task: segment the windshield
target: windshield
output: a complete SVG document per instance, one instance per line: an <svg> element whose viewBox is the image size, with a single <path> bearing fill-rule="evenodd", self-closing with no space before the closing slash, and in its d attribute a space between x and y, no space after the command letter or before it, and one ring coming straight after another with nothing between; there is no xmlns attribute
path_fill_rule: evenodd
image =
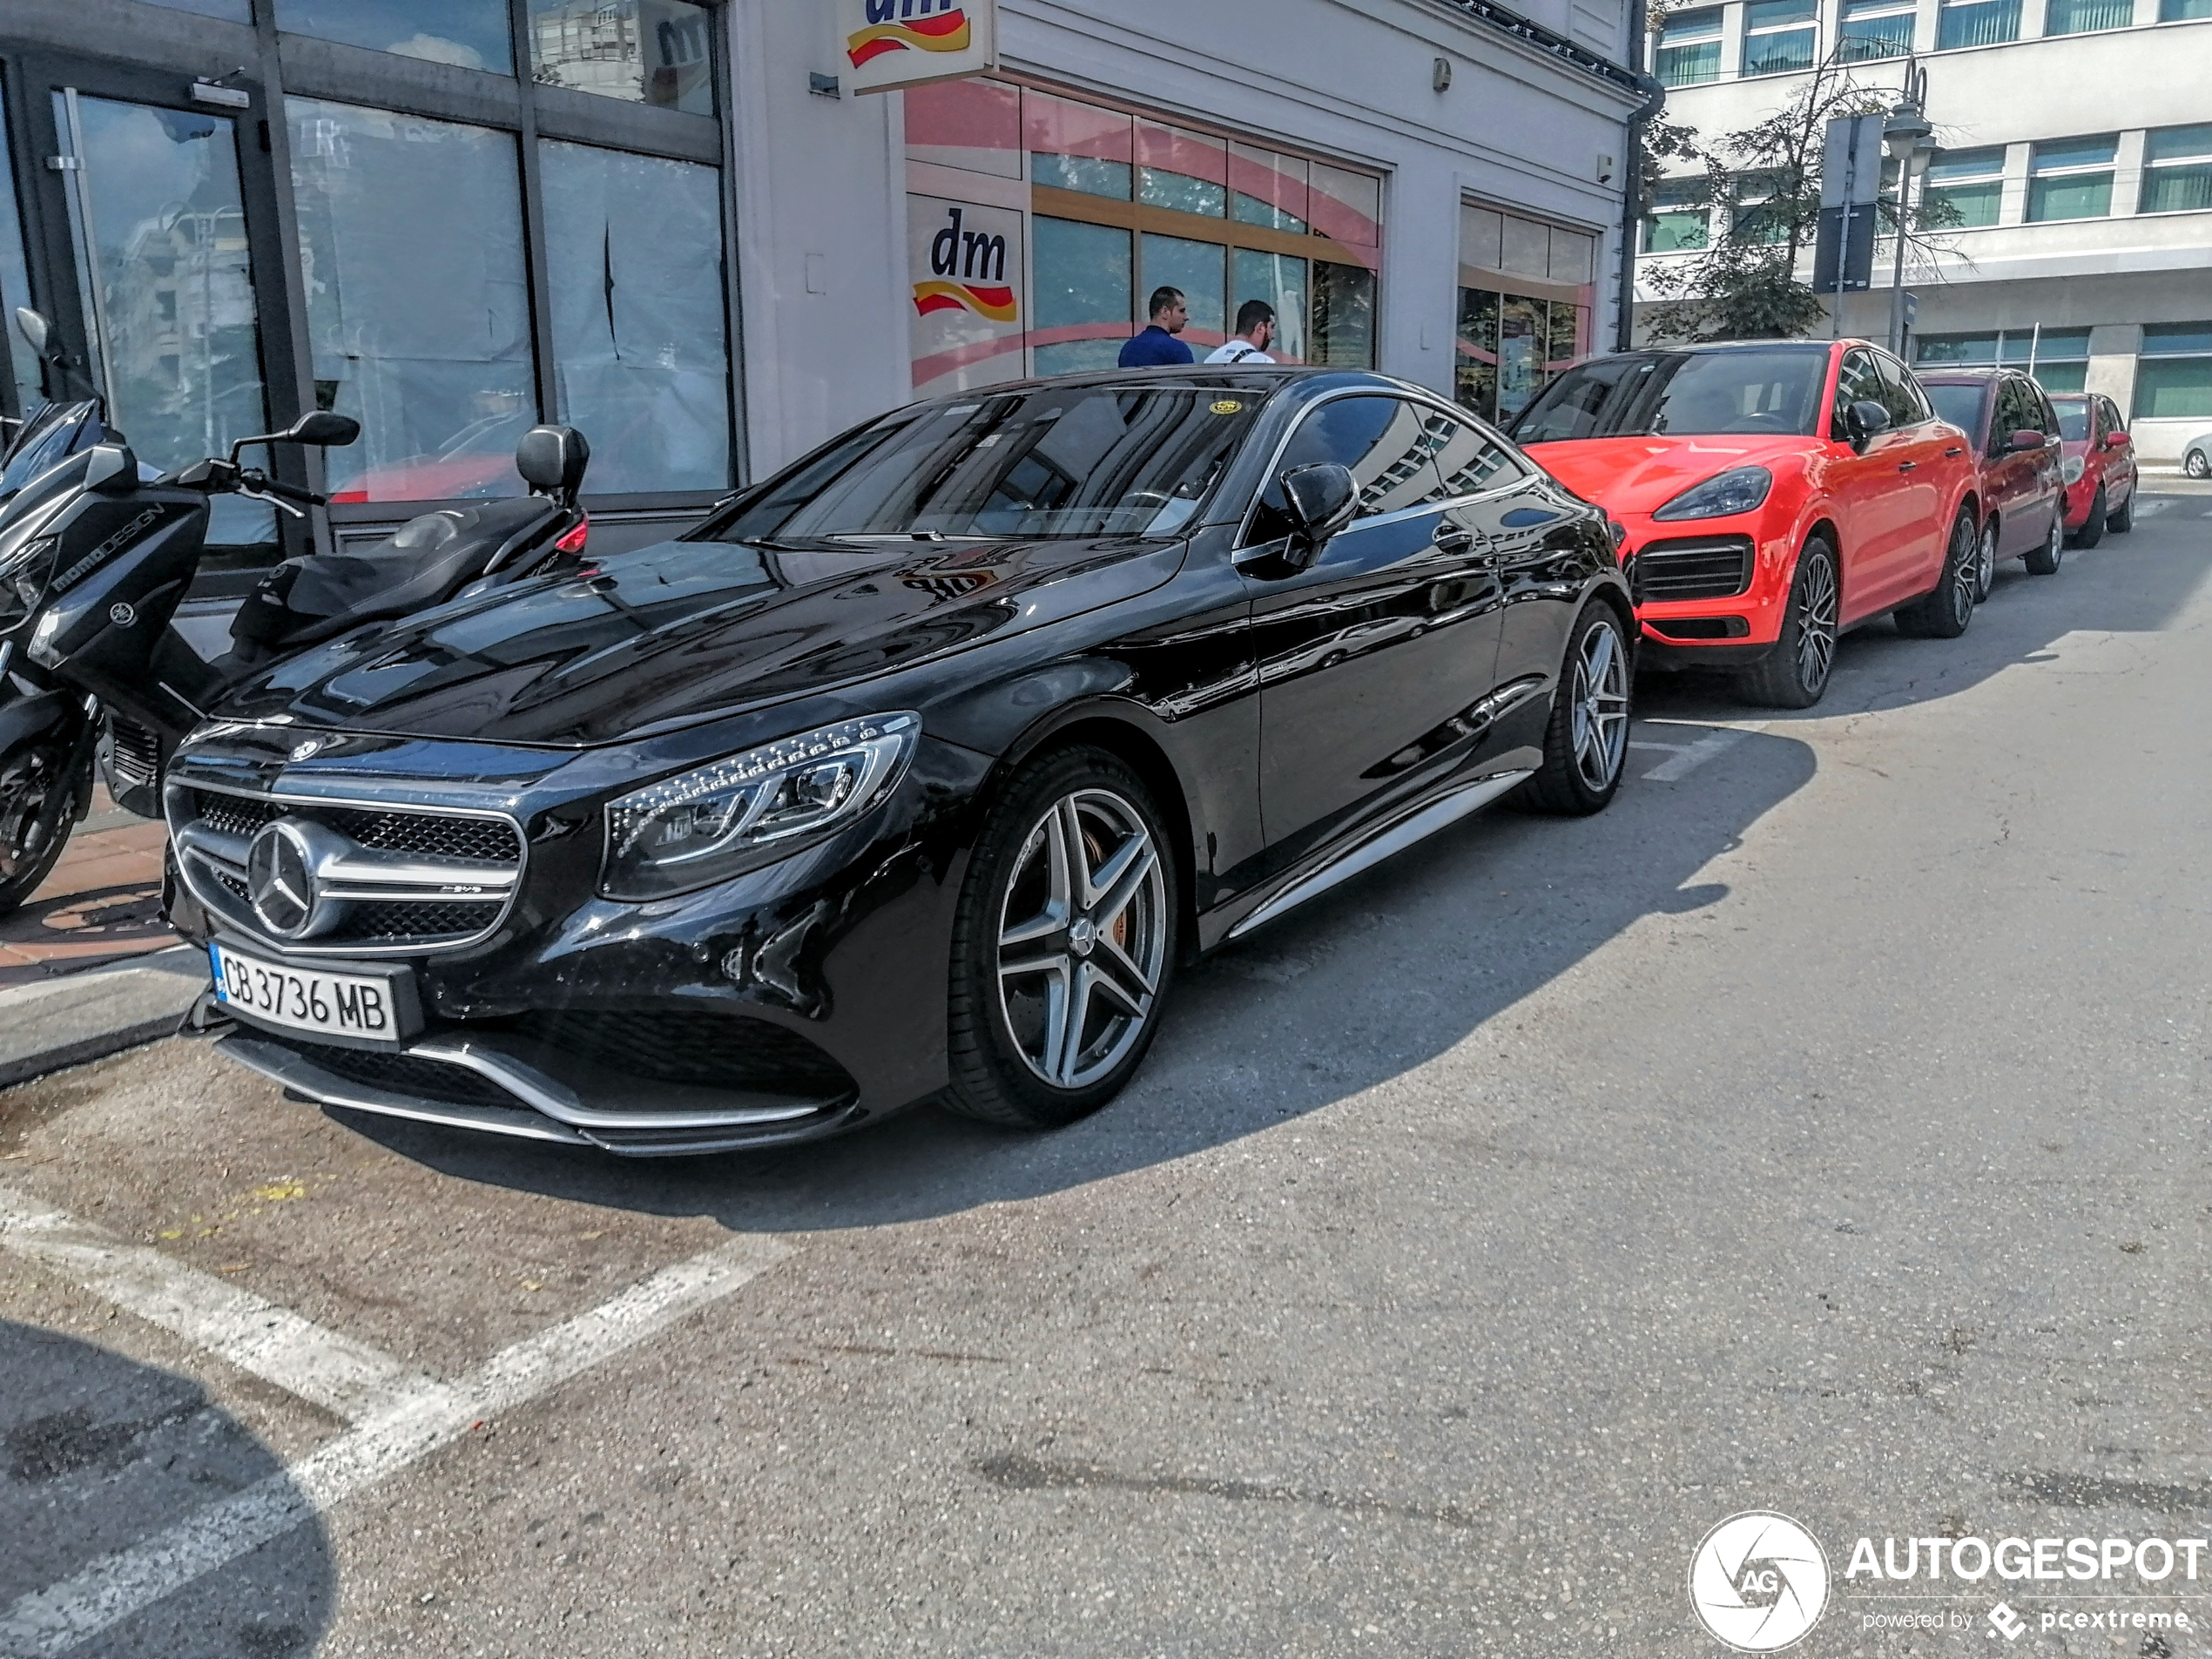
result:
<svg viewBox="0 0 2212 1659"><path fill-rule="evenodd" d="M1522 445L1568 440L1653 435L1767 434L1811 435L1816 432L1828 361L1827 347L1780 346L1770 348L1624 354L1592 361L1560 374L1516 421L1509 434Z"/></svg>
<svg viewBox="0 0 2212 1659"><path fill-rule="evenodd" d="M2089 440L2089 410L2086 400L2072 401L2055 397L2052 401L2058 415L2062 439L2067 442L2085 442Z"/></svg>
<svg viewBox="0 0 2212 1659"><path fill-rule="evenodd" d="M1923 387L1940 419L1960 428L1971 435L1978 431L1985 388L1981 382L1930 383L1923 381Z"/></svg>
<svg viewBox="0 0 2212 1659"><path fill-rule="evenodd" d="M714 535L722 541L846 538L1068 538L1113 535L1170 536L1191 520L1259 411L1261 397L1211 388L1132 389L1093 385L985 395L907 412L855 433L821 455L770 484Z"/></svg>
<svg viewBox="0 0 2212 1659"><path fill-rule="evenodd" d="M10 443L4 456L0 456L0 499L11 495L30 481L80 448L88 448L99 441L97 404L87 401L66 404L48 402L28 416Z"/></svg>

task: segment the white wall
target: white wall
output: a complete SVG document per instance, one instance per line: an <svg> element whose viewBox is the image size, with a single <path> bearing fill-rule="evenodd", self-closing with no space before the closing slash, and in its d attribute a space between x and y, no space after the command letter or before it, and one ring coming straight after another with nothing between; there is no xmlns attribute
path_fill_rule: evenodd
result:
<svg viewBox="0 0 2212 1659"><path fill-rule="evenodd" d="M1435 0L1123 0L1110 10L1055 0L1001 0L1000 56L1006 69L1372 165L1386 172L1379 355L1383 369L1446 391L1451 387L1456 307L1458 201L1466 192L1604 233L1594 328L1601 347L1611 344L1626 116L1635 96L1519 43ZM755 471L775 466L840 428L907 397L903 146L898 95L827 99L807 93L808 71L840 72L828 8L780 0L734 0L730 14L749 446ZM1626 0L1543 0L1537 20L1588 41L1609 17L1616 45L1625 41ZM1437 57L1453 59L1452 88L1432 90ZM1612 183L1597 181L1601 156L1616 158ZM826 292L807 292L808 255Z"/></svg>

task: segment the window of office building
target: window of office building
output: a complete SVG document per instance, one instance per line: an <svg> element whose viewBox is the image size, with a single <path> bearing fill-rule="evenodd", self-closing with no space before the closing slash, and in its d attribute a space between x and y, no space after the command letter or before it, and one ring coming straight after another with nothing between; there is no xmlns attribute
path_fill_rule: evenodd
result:
<svg viewBox="0 0 2212 1659"><path fill-rule="evenodd" d="M1865 61L1906 55L1913 49L1916 12L1912 0L1844 0L1838 38L1838 56L1844 62Z"/></svg>
<svg viewBox="0 0 2212 1659"><path fill-rule="evenodd" d="M1941 152L1925 171L1922 198L1922 214L1930 230L1989 226L1998 222L2001 203L2005 151L2000 145L1983 149Z"/></svg>
<svg viewBox="0 0 2212 1659"><path fill-rule="evenodd" d="M2046 35L2055 36L2128 27L2133 22L2134 0L2047 0Z"/></svg>
<svg viewBox="0 0 2212 1659"><path fill-rule="evenodd" d="M1710 231L1710 188L1703 179L1674 180L1661 184L1652 192L1642 223L1642 245L1645 253L1662 253L1702 249L1709 245Z"/></svg>
<svg viewBox="0 0 2212 1659"><path fill-rule="evenodd" d="M2212 210L2212 124L2153 130L2146 134L2145 159L2139 211L2145 213Z"/></svg>
<svg viewBox="0 0 2212 1659"><path fill-rule="evenodd" d="M1947 50L2008 43L2019 38L2021 0L1943 0L1939 11L1938 49Z"/></svg>
<svg viewBox="0 0 2212 1659"><path fill-rule="evenodd" d="M1671 14L1662 30L1657 44L1655 73L1662 84L1671 88L1708 83L1718 78L1721 63L1723 11L1718 6Z"/></svg>
<svg viewBox="0 0 2212 1659"><path fill-rule="evenodd" d="M1458 400L1485 418L1504 423L1521 413L1550 377L1588 352L1600 239L1594 233L1538 221L1513 212L1467 202L1461 207L1460 286L1454 383Z"/></svg>
<svg viewBox="0 0 2212 1659"><path fill-rule="evenodd" d="M2161 0L2159 17L2160 22L2174 22L2212 18L2212 0Z"/></svg>
<svg viewBox="0 0 2212 1659"><path fill-rule="evenodd" d="M1374 174L1222 133L997 79L971 79L909 89L904 98L908 161L914 387L921 394L1113 366L1155 288L1170 286L1184 293L1190 321L1181 337L1201 358L1224 341L1245 301L1264 300L1278 314L1271 354L1279 361L1371 368L1375 361L1382 180Z"/></svg>
<svg viewBox="0 0 2212 1659"><path fill-rule="evenodd" d="M2212 321L2146 326L2137 368L2134 417L2212 419Z"/></svg>
<svg viewBox="0 0 2212 1659"><path fill-rule="evenodd" d="M1973 334L1933 334L1919 336L1914 342L1916 364L1926 367L2010 367L2027 371L2050 392L2080 391L2086 378L2090 334L2087 328L2060 330L2033 328Z"/></svg>
<svg viewBox="0 0 2212 1659"><path fill-rule="evenodd" d="M2033 147L2026 218L2031 223L2107 216L2110 213L2117 141L2115 135L2041 142Z"/></svg>
<svg viewBox="0 0 2212 1659"><path fill-rule="evenodd" d="M1785 242L1791 226L1787 213L1770 205L1776 194L1776 179L1765 173L1742 174L1730 181L1730 240L1736 242L1772 245Z"/></svg>
<svg viewBox="0 0 2212 1659"><path fill-rule="evenodd" d="M1749 0L1745 7L1742 71L1746 76L1798 72L1812 68L1817 55L1817 0Z"/></svg>

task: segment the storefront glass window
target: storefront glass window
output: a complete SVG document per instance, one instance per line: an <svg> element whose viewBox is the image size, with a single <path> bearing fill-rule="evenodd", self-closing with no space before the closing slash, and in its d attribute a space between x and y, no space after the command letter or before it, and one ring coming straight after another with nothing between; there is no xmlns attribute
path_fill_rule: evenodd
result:
<svg viewBox="0 0 2212 1659"><path fill-rule="evenodd" d="M1132 122L1128 115L1028 91L1022 97L1025 139L1030 152L1032 184L1123 200L1130 199L1133 163Z"/></svg>
<svg viewBox="0 0 2212 1659"><path fill-rule="evenodd" d="M1142 273L1137 287L1146 296L1159 287L1173 287L1183 290L1190 318L1183 340L1200 356L1225 341L1224 280L1226 248L1222 245L1147 233L1141 238Z"/></svg>
<svg viewBox="0 0 2212 1659"><path fill-rule="evenodd" d="M543 141L541 157L560 421L583 429L593 448L589 482L595 493L723 489L730 481L728 366L718 177L709 166L561 142Z"/></svg>
<svg viewBox="0 0 2212 1659"><path fill-rule="evenodd" d="M4 98L0 98L0 328L4 328L17 396L17 412L27 415L43 401L40 369L30 346L14 324L14 308L31 303L12 164L9 150L7 113Z"/></svg>
<svg viewBox="0 0 2212 1659"><path fill-rule="evenodd" d="M516 140L506 132L296 97L287 101L317 402L361 420L364 434L357 445L328 452L333 494L342 501L401 501L521 494L512 450L536 416Z"/></svg>
<svg viewBox="0 0 2212 1659"><path fill-rule="evenodd" d="M682 0L530 0L529 20L532 72L537 83L707 116L714 112L711 34L713 13L707 8Z"/></svg>
<svg viewBox="0 0 2212 1659"><path fill-rule="evenodd" d="M1146 205L1217 219L1224 214L1227 192L1227 145L1222 140L1141 121L1136 130L1138 158L1137 199Z"/></svg>
<svg viewBox="0 0 2212 1659"><path fill-rule="evenodd" d="M985 78L934 83L908 89L903 93L907 153L911 160L1016 179L1022 176L1022 91L1014 85Z"/></svg>
<svg viewBox="0 0 2212 1659"><path fill-rule="evenodd" d="M1544 365L1549 354L1549 338L1546 301L1506 293L1501 304L1497 420L1508 423L1533 399L1544 382Z"/></svg>
<svg viewBox="0 0 2212 1659"><path fill-rule="evenodd" d="M1233 254L1231 289L1235 306L1257 298L1271 305L1277 313L1277 334L1268 351L1279 362L1291 363L1305 361L1307 349L1306 324L1310 276L1308 261L1299 258L1239 248Z"/></svg>
<svg viewBox="0 0 2212 1659"><path fill-rule="evenodd" d="M471 69L511 75L514 64L505 0L277 0L277 21L280 30Z"/></svg>
<svg viewBox="0 0 2212 1659"><path fill-rule="evenodd" d="M1498 363L1499 294L1487 290L1460 289L1456 343L1455 394L1459 401L1484 417L1495 420Z"/></svg>
<svg viewBox="0 0 2212 1659"><path fill-rule="evenodd" d="M1303 158L1281 155L1244 145L1230 145L1231 216L1238 222L1299 234L1306 233L1310 167Z"/></svg>
<svg viewBox="0 0 2212 1659"><path fill-rule="evenodd" d="M1311 362L1332 367L1367 368L1374 364L1375 275L1365 267L1318 261L1314 265Z"/></svg>
<svg viewBox="0 0 2212 1659"><path fill-rule="evenodd" d="M150 3L226 21L251 24L250 0L147 0Z"/></svg>
<svg viewBox="0 0 2212 1659"><path fill-rule="evenodd" d="M1314 231L1353 248L1371 248L1379 246L1381 179L1372 175L1353 172L1316 162L1311 165L1310 219Z"/></svg>
<svg viewBox="0 0 2212 1659"><path fill-rule="evenodd" d="M91 205L90 222L71 214L80 260L98 287L102 367L111 393L111 420L128 435L143 462L165 470L226 450L238 438L267 431L254 297L233 124L228 118L82 96L73 99L75 134L68 137ZM272 509L233 496L216 502L208 540L227 545L273 540ZM57 126L71 135L71 101L55 95Z"/></svg>
<svg viewBox="0 0 2212 1659"><path fill-rule="evenodd" d="M1131 241L1129 231L1039 215L1033 219L1033 308L1030 337L1036 374L1052 374L1114 367L1123 342L1130 335L1134 312Z"/></svg>

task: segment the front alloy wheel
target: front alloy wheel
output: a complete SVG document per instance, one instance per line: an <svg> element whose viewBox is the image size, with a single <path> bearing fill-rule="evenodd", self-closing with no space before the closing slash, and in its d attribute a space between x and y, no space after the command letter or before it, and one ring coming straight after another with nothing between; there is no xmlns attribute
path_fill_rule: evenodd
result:
<svg viewBox="0 0 2212 1659"><path fill-rule="evenodd" d="M1798 709L1811 707L1820 700L1833 666L1838 634L1840 592L1834 552L1825 541L1810 539L1801 554L1776 648L1740 682L1746 699L1760 705Z"/></svg>
<svg viewBox="0 0 2212 1659"><path fill-rule="evenodd" d="M954 939L951 1105L965 1114L1015 1127L1048 1128L1071 1121L1104 1103L1132 1075L1157 1027L1174 959L1174 869L1160 819L1140 781L1114 756L1077 749L1023 768L993 814L973 861Z"/></svg>
<svg viewBox="0 0 2212 1659"><path fill-rule="evenodd" d="M1543 811L1582 816L1603 809L1617 791L1623 768L1630 718L1633 671L1618 615L1602 601L1589 604L1570 635L1544 744L1544 765L1518 792L1521 804Z"/></svg>

